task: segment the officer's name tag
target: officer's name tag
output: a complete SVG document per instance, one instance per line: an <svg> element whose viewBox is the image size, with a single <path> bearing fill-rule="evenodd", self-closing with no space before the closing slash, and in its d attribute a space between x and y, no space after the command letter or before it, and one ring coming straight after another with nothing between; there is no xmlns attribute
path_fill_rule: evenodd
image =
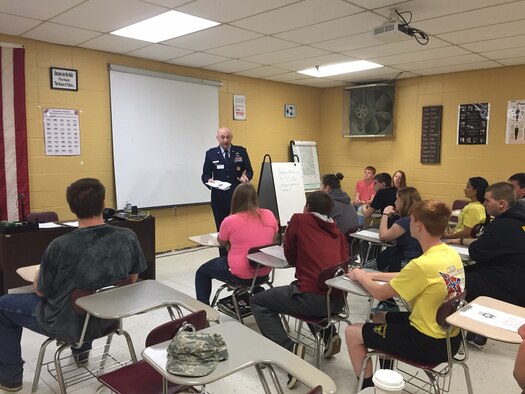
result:
<svg viewBox="0 0 525 394"><path fill-rule="evenodd" d="M224 169L224 164L217 164L217 167L215 168L220 169Z"/></svg>

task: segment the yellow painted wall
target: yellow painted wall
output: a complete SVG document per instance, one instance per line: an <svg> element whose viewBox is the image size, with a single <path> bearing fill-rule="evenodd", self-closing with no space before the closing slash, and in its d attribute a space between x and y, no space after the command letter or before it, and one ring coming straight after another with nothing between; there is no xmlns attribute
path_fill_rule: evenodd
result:
<svg viewBox="0 0 525 394"><path fill-rule="evenodd" d="M257 186L261 164L264 154L269 153L274 161L287 161L289 140L314 140L321 127L320 118L321 90L314 88L236 76L199 69L178 66L98 51L64 46L0 35L0 41L24 44L26 51L26 89L31 210L36 211L52 210L57 212L61 220L71 219L72 215L65 200L65 187L76 179L89 176L98 178L105 184L107 191L106 204L114 207L115 199L112 160L108 63L220 81L224 84L219 90L219 123L231 128L234 133L234 143L247 146L255 173L254 181ZM158 252L189 246L188 236L215 231L213 216L209 204L151 211L156 218L156 248ZM81 155L72 157L45 157L44 150L42 108L80 109ZM72 92L49 89L49 70L51 66L78 70L79 92ZM247 104L247 121L233 121L232 94L245 95ZM296 104L299 109L295 120L284 118L284 107L286 103Z"/></svg>
<svg viewBox="0 0 525 394"><path fill-rule="evenodd" d="M457 198L464 198L463 190L469 177L482 176L490 183L505 180L512 174L525 171L525 145L505 145L506 114L508 100L525 100L525 65L397 80L395 111L395 135L391 138L341 138L343 108L343 88L324 89L322 93L322 133L318 136L321 173L341 172L346 176L341 186L353 197L355 184L361 176L365 166L372 165L380 172L392 173L399 168L406 172L409 185L417 187L424 198L434 198L450 203ZM456 145L458 105L475 102L490 102L489 137L488 145L470 146ZM429 165L419 163L420 149L422 106L443 105L441 163Z"/></svg>
<svg viewBox="0 0 525 394"><path fill-rule="evenodd" d="M223 81L219 96L220 124L231 127L234 132L235 143L247 147L254 167L256 185L263 155L269 153L274 161L287 161L289 140L318 140L321 173L342 171L345 175L342 187L353 196L354 186L366 165L373 165L380 171L392 172L397 169L405 170L410 185L417 187L425 198L437 198L448 202L463 197L463 188L468 177L481 175L491 182L507 179L510 174L524 171L525 145L516 146L506 145L504 132L507 101L525 99L525 66L517 66L398 80L396 92L395 137L385 139L351 139L342 137L343 88L320 89L236 76L199 69L178 66L86 49L74 48L0 35L0 41L19 43L26 47L26 84L31 208L35 211L53 210L58 212L61 220L72 218L65 200L65 187L77 178L88 176L98 177L107 186L107 206L114 206L114 196L109 95L108 63ZM152 211L157 220L156 248L158 252L189 246L187 236L214 231L214 225L209 205L173 208ZM82 154L75 157L44 157L42 111L44 107L80 109ZM466 103L490 101L489 145L483 146L459 146L455 144L458 105ZM443 123L441 163L437 165L423 165L419 163L421 108L426 105L443 105ZM70 92L49 89L49 66L78 69L79 75L79 92ZM247 121L232 121L232 94L245 94L247 103ZM297 104L297 119L286 119L283 115L285 103Z"/></svg>

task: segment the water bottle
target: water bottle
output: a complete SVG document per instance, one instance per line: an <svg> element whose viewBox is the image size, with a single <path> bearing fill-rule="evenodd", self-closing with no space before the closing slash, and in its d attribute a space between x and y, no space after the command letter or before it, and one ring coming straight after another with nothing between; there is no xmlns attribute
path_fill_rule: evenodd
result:
<svg viewBox="0 0 525 394"><path fill-rule="evenodd" d="M131 213L132 209L132 204L128 201L126 201L126 204L124 210L125 213Z"/></svg>

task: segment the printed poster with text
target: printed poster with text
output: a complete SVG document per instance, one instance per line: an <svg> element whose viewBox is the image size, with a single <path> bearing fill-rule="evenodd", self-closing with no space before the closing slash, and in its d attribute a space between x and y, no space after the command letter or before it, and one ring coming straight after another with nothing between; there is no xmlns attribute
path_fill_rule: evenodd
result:
<svg viewBox="0 0 525 394"><path fill-rule="evenodd" d="M506 144L525 144L525 100L520 100L518 101L508 101L507 113L506 122Z"/></svg>

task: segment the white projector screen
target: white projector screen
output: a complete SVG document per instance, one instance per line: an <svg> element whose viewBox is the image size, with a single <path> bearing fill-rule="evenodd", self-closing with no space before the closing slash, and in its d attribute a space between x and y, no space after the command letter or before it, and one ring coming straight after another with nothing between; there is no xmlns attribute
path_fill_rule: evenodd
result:
<svg viewBox="0 0 525 394"><path fill-rule="evenodd" d="M218 99L218 88L221 82L200 80L173 75L151 72L120 66L110 65L110 86L113 156L117 209L123 209L127 201L141 208L163 207L178 205L204 203L210 201L210 192L201 182L202 167L206 150L218 144L215 138L219 118Z"/></svg>

